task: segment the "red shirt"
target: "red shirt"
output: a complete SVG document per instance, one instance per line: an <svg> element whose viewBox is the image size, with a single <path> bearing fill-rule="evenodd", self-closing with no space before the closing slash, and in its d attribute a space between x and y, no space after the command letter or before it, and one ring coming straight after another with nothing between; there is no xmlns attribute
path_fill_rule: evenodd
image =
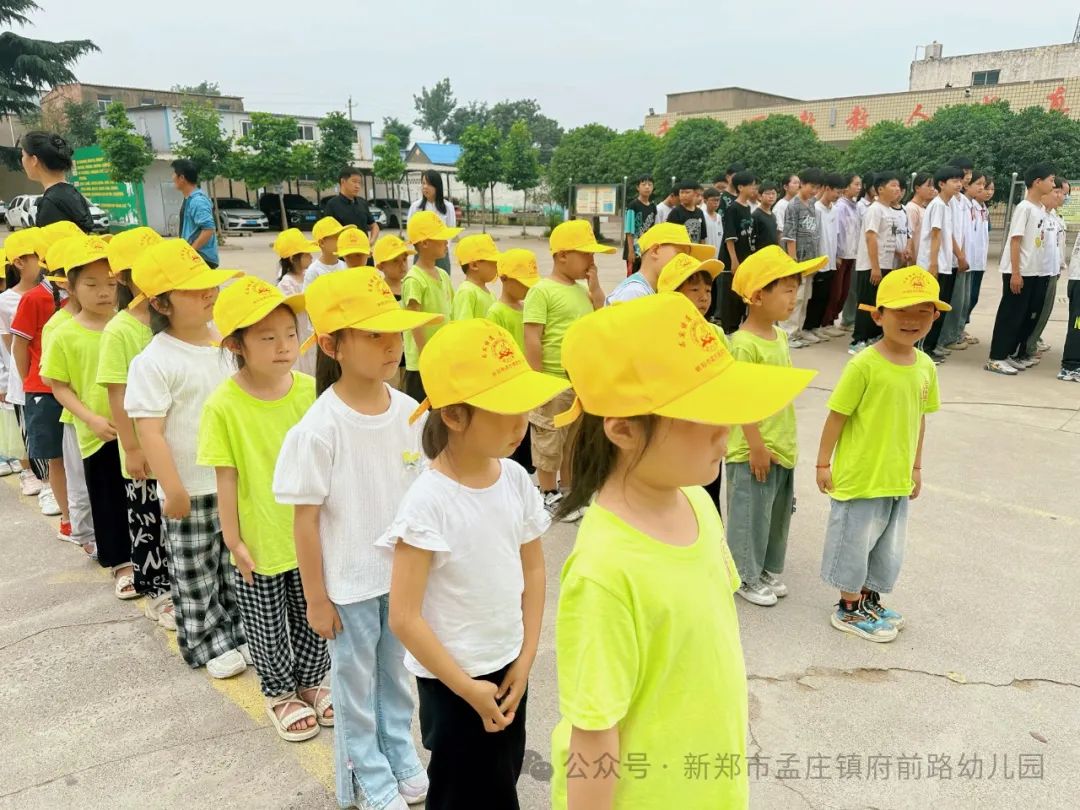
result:
<svg viewBox="0 0 1080 810"><path fill-rule="evenodd" d="M51 393L51 387L45 384L39 374L42 348L41 342L43 326L57 312L52 290L48 283L44 281L21 297L10 328L12 334L23 338L29 342L28 350L30 363L30 369L23 386L26 393Z"/></svg>

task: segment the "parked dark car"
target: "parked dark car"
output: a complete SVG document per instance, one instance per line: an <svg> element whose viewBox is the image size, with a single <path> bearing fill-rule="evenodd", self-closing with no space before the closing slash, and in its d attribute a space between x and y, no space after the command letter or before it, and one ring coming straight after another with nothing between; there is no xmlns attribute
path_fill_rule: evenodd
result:
<svg viewBox="0 0 1080 810"><path fill-rule="evenodd" d="M270 228L279 231L289 227L295 227L301 230L310 230L314 224L322 215L317 205L301 195L295 194L285 194L284 199L288 223L283 226L281 222L281 213L279 195L275 193L263 193L259 199L259 209L266 215Z"/></svg>

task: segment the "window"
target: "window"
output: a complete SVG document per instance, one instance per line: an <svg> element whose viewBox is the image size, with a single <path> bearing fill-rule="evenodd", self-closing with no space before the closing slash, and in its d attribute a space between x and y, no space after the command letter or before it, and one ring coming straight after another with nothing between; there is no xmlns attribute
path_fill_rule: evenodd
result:
<svg viewBox="0 0 1080 810"><path fill-rule="evenodd" d="M242 136L246 137L251 133L252 125L251 120L245 120L241 122L241 130Z"/></svg>
<svg viewBox="0 0 1080 810"><path fill-rule="evenodd" d="M140 106L152 106L156 104L155 98L150 97L143 97L140 102Z"/></svg>
<svg viewBox="0 0 1080 810"><path fill-rule="evenodd" d="M303 141L315 141L314 132L314 127L311 125L298 125L298 134L297 139Z"/></svg>
<svg viewBox="0 0 1080 810"><path fill-rule="evenodd" d="M111 95L105 95L99 94L97 97L97 103L100 112L105 112L108 106L112 103L113 99Z"/></svg>
<svg viewBox="0 0 1080 810"><path fill-rule="evenodd" d="M999 82L1000 70L990 70L986 71L977 71L972 73L972 86L976 86L997 85Z"/></svg>

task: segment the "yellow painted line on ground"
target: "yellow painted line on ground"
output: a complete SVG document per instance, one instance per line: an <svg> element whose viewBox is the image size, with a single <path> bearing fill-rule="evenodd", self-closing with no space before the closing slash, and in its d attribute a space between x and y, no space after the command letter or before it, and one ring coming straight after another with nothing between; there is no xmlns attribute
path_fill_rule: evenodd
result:
<svg viewBox="0 0 1080 810"><path fill-rule="evenodd" d="M1080 526L1080 518L1044 510L1019 503L1012 503L978 493L974 493L937 484L924 484L923 490L940 494L977 504L988 506L998 509L1005 509L1023 515L1053 520L1069 526Z"/></svg>

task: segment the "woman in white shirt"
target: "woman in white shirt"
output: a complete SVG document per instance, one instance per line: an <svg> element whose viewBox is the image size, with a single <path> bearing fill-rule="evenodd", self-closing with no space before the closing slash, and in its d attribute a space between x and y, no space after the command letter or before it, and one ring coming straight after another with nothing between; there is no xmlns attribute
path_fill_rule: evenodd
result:
<svg viewBox="0 0 1080 810"><path fill-rule="evenodd" d="M425 170L421 176L421 198L412 202L409 208L407 222L417 211L433 210L447 227L457 227L455 204L445 199L442 177L436 170ZM434 263L449 273L451 269L450 258L451 252L448 248L445 256Z"/></svg>

